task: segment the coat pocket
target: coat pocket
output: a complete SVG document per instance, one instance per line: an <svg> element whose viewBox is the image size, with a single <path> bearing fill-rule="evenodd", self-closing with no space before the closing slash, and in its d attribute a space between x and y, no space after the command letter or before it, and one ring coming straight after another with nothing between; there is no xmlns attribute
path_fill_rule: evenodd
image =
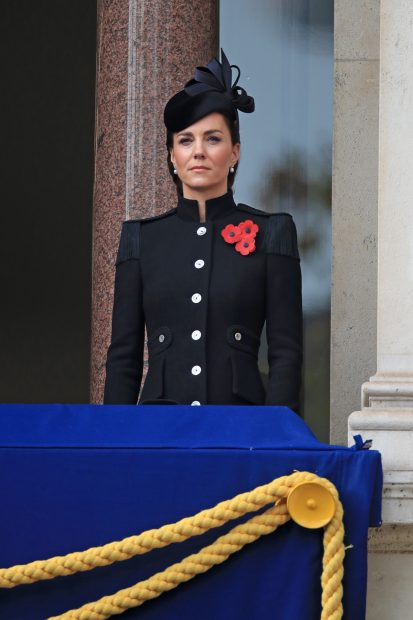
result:
<svg viewBox="0 0 413 620"><path fill-rule="evenodd" d="M169 327L165 326L162 326L152 331L148 338L147 343L149 358L148 371L139 402L142 404L147 401L152 401L163 398L164 394L164 378L165 356L160 354L164 352L172 344L172 333Z"/></svg>
<svg viewBox="0 0 413 620"><path fill-rule="evenodd" d="M256 360L252 355L239 352L231 354L232 378L232 388L233 394L241 398L251 404L260 405L264 404L266 395L265 390L259 371Z"/></svg>

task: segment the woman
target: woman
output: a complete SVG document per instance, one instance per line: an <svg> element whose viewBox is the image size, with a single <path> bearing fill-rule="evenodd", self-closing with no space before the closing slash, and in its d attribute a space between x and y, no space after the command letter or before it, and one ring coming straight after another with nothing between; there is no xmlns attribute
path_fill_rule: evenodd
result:
<svg viewBox="0 0 413 620"><path fill-rule="evenodd" d="M243 204L235 205L232 188L240 153L238 110L249 113L254 111L254 100L237 84L240 74L239 67L230 65L222 50L222 64L215 58L205 67L198 67L192 80L166 104L164 115L167 132L168 164L178 191L177 207L159 216L124 222L117 259L111 345L108 350L104 404L136 404L140 388L143 365L144 329L147 325L149 366L139 403L286 405L298 413L302 357L301 275L294 222L289 214L268 214ZM257 366L257 355L264 322L268 341L269 381L266 393ZM238 69L238 78L232 86L232 66Z"/></svg>

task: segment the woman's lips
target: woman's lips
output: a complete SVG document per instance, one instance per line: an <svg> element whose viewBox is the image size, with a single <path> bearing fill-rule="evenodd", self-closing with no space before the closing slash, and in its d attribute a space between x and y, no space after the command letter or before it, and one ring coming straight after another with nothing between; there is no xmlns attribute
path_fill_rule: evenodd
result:
<svg viewBox="0 0 413 620"><path fill-rule="evenodd" d="M194 167L190 169L193 171L199 171L208 170L208 168L206 167L199 166L201 167Z"/></svg>

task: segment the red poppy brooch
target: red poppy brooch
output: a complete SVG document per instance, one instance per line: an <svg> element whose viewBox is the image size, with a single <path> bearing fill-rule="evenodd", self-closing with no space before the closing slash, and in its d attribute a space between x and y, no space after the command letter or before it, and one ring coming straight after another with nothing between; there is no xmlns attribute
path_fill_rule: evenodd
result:
<svg viewBox="0 0 413 620"><path fill-rule="evenodd" d="M245 220L237 225L229 224L223 229L221 230L221 234L226 243L235 244L235 249L243 255L247 255L255 251L256 248L255 243L255 237L260 227L251 220Z"/></svg>

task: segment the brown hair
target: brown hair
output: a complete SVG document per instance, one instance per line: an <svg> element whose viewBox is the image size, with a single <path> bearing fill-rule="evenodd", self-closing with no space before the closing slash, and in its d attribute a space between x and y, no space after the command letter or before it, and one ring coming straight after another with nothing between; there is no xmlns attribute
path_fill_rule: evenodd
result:
<svg viewBox="0 0 413 620"><path fill-rule="evenodd" d="M176 174L174 174L174 165L172 164L170 151L173 146L173 132L167 130L166 145L168 153L167 156L167 163L169 172L176 187L178 196L183 194L182 182ZM230 133L232 145L234 145L240 142L239 124L238 120L225 114L222 114L227 124ZM234 182L239 162L237 161L234 166L234 173L228 172L228 189L232 189Z"/></svg>

